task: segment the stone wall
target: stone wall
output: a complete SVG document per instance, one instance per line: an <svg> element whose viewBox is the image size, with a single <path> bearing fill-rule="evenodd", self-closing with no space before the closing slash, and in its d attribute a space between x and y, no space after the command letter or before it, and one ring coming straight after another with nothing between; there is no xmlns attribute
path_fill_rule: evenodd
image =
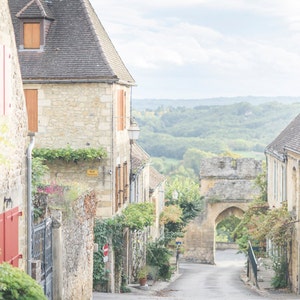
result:
<svg viewBox="0 0 300 300"><path fill-rule="evenodd" d="M60 227L61 233L61 240L53 239L53 248L55 253L62 253L61 257L53 257L54 261L54 271L56 272L54 278L54 293L57 293L57 289L62 288L62 297L60 298L56 295L55 299L74 300L88 300L92 299L93 280L93 252L94 246L93 227L97 204L94 192L90 192L72 203L72 210L68 212L63 212L62 216L62 220L56 219L53 230L57 237L60 235L56 232ZM61 227L55 225L57 221L61 223ZM57 216L57 212L53 212L53 217ZM60 269L62 274L59 274L58 269Z"/></svg>
<svg viewBox="0 0 300 300"><path fill-rule="evenodd" d="M0 91L1 95L0 102L0 194L0 213L10 208L18 206L24 217L19 218L19 252L23 255L23 259L19 261L19 266L25 269L26 259L26 186L25 180L26 168L25 152L26 148L27 124L25 102L24 98L16 48L13 29L10 17L7 0L0 0L0 71ZM3 202L4 197L11 198L12 202L7 208ZM3 103L3 82L5 86L5 103ZM4 79L2 70L5 64L5 68ZM3 106L5 106L5 114L3 111Z"/></svg>

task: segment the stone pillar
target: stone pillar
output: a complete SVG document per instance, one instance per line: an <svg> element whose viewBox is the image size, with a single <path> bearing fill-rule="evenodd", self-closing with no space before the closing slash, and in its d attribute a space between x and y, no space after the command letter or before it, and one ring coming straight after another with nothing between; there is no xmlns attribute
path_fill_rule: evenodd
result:
<svg viewBox="0 0 300 300"><path fill-rule="evenodd" d="M215 223L214 225L214 220L207 219L203 222L201 222L197 218L189 224L185 236L184 243L185 251L183 256L186 260L195 262L200 263L215 264L214 258L215 251L214 234L215 234L214 229Z"/></svg>
<svg viewBox="0 0 300 300"><path fill-rule="evenodd" d="M52 214L53 225L52 232L52 240L53 268L53 300L63 300L63 267L62 258L63 254L62 247L62 230L61 225L62 219L62 215L61 211L53 211Z"/></svg>

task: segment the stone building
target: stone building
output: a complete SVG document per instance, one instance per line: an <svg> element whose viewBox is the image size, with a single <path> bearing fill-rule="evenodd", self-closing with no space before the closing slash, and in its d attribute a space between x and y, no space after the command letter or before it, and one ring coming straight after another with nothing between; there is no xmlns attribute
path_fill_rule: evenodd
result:
<svg viewBox="0 0 300 300"><path fill-rule="evenodd" d="M25 270L27 265L27 252L26 248L27 238L27 221L27 199L26 195L27 189L26 165L27 129L27 123L25 102L14 36L13 28L9 12L8 4L7 0L0 0L0 89L0 202L0 263L6 261Z"/></svg>
<svg viewBox="0 0 300 300"><path fill-rule="evenodd" d="M46 161L49 168L49 182L70 186L78 184L94 191L97 204L96 214L98 218L108 218L120 213L130 202L131 185L136 185L130 177L131 163L130 141L128 131L132 124L131 107L131 90L135 82L116 50L88 0L10 0L9 5L13 23L27 107L29 131L35 134L35 148L62 149L105 149L106 158L83 161L69 162L60 160ZM149 168L144 178L148 184L143 194L149 201ZM87 277L82 274L80 282L82 288L90 285ZM108 262L112 284L114 260ZM93 268L92 262L84 267ZM111 286L112 292L115 286Z"/></svg>
<svg viewBox="0 0 300 300"><path fill-rule="evenodd" d="M268 191L268 201L271 208L278 208L285 204L286 204L289 212L295 221L291 245L287 245L289 248L288 254L289 268L289 283L293 291L298 294L300 293L300 284L299 280L300 272L300 263L299 259L300 255L300 226L298 221L300 217L300 191L299 187L300 179L300 114L266 147L265 153L267 161Z"/></svg>
<svg viewBox="0 0 300 300"><path fill-rule="evenodd" d="M130 106L131 88L135 83L110 40L88 0L57 0L39 1L14 0L9 1L15 32L17 46L29 117L29 130L36 133L36 148L48 148L53 149L70 147L74 149L99 148L104 148L108 155L106 159L87 164L70 166L55 164L50 165L52 180L61 183L69 182L73 180L79 181L95 189L99 203L97 215L103 217L111 217L121 208L118 204L128 202L128 194L121 192L123 186L127 186L129 181L129 172L130 166L128 129L130 125ZM122 176L121 188L117 192L115 186ZM70 177L70 169L74 176Z"/></svg>
<svg viewBox="0 0 300 300"><path fill-rule="evenodd" d="M117 52L88 0L10 0L9 4L15 35L27 107L29 131L35 133L35 148L64 149L104 149L107 154L105 159L96 160L77 163L56 161L48 164L50 171L49 182L71 186L75 184L94 190L98 205L96 213L99 218L110 217L119 212L129 201L130 144L127 130L131 124L130 106L131 89L135 82ZM83 290L88 287L91 294L92 277L77 273L81 280L77 281ZM93 261L83 267L93 270ZM113 260L109 268L113 270ZM77 272L81 267L73 268ZM68 286L64 284L63 288L67 290ZM65 296L70 293L64 291ZM94 232L90 231L90 237ZM78 299L82 299L79 293Z"/></svg>
<svg viewBox="0 0 300 300"><path fill-rule="evenodd" d="M215 254L215 231L216 225L224 219L232 215L237 217L241 217L249 204L260 191L254 184L254 180L262 171L262 162L249 158L234 159L230 157L216 157L201 160L200 165L200 194L204 197L205 209L198 217L188 225L184 240L184 249L185 247L184 257L188 260L204 263L214 264Z"/></svg>

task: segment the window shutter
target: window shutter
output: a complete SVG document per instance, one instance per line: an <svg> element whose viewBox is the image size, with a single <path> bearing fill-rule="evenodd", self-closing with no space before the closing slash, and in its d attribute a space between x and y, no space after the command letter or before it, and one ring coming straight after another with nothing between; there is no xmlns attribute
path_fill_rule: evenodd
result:
<svg viewBox="0 0 300 300"><path fill-rule="evenodd" d="M24 23L23 28L23 34L24 48L27 49L39 49L40 47L40 23Z"/></svg>
<svg viewBox="0 0 300 300"><path fill-rule="evenodd" d="M118 91L117 108L117 130L119 130L120 131L125 129L126 125L126 92L122 91L124 90L120 90Z"/></svg>
<svg viewBox="0 0 300 300"><path fill-rule="evenodd" d="M4 233L5 239L5 243L4 260L9 263L16 267L18 267L19 260L20 256L19 251L19 216L20 216L18 207L16 207L4 213L5 219Z"/></svg>
<svg viewBox="0 0 300 300"><path fill-rule="evenodd" d="M27 89L29 90L24 90L26 100L26 104L28 119L28 130L31 132L38 132L38 91L36 90L32 90Z"/></svg>
<svg viewBox="0 0 300 300"><path fill-rule="evenodd" d="M119 204L119 197L120 197L119 193L119 189L120 183L119 185L120 175L120 168L118 165L115 170L115 212L119 211L118 210Z"/></svg>
<svg viewBox="0 0 300 300"><path fill-rule="evenodd" d="M124 190L123 195L123 203L125 203L128 199L129 192L128 189L129 188L128 181L128 171L127 162L125 162L123 166L123 192Z"/></svg>

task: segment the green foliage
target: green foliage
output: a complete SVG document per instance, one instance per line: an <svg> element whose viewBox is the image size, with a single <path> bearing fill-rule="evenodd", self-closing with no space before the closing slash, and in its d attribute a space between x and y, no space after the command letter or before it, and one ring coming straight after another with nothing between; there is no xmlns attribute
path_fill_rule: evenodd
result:
<svg viewBox="0 0 300 300"><path fill-rule="evenodd" d="M271 280L271 284L275 289L282 288L286 288L288 285L288 265L287 260L285 255L283 255L279 257L275 257L273 260L273 270L275 271L275 275Z"/></svg>
<svg viewBox="0 0 300 300"><path fill-rule="evenodd" d="M300 103L289 104L275 103L266 103L258 105L253 105L249 103L243 102L226 105L208 105L189 107L184 107L186 102L182 101L178 107L175 107L178 103L170 101L167 107L160 106L159 108L148 109L134 112L137 121L143 129L140 136L139 141L143 148L153 157L166 157L181 160L187 157L186 153L191 149L197 149L201 151L218 155L228 150L237 153L237 152L260 153L260 158L265 148L288 123L296 116L300 109ZM196 156L188 160L186 167L196 169L198 157ZM152 142L154 139L156 143Z"/></svg>
<svg viewBox="0 0 300 300"><path fill-rule="evenodd" d="M250 241L254 247L259 247L265 244L266 236L267 235L266 228L262 228L262 224L268 225L263 221L266 220L269 211L269 207L267 201L267 187L266 166L264 163L262 173L257 176L255 180L255 185L260 189L260 193L258 195L250 205L240 222L233 232L233 238L239 246L240 250L246 253L248 248L248 241Z"/></svg>
<svg viewBox="0 0 300 300"><path fill-rule="evenodd" d="M105 267L105 263L103 261L103 252L102 248L104 244L111 242L112 250L114 251L115 265L114 267L115 271L115 286L118 287L124 291L126 290L124 283L122 271L123 245L123 234L126 227L132 230L142 230L153 223L155 216L153 203L135 203L127 206L123 211L122 215L110 219L102 220L96 220L94 227L94 240L99 246L98 251L94 253L94 260L93 281L94 289L100 291L107 291L108 275L108 271Z"/></svg>
<svg viewBox="0 0 300 300"><path fill-rule="evenodd" d="M152 225L155 219L155 217L154 204L145 202L146 203L134 203L127 206L123 212L123 217L124 217L123 221L125 226L130 228L132 230L141 230L148 226Z"/></svg>
<svg viewBox="0 0 300 300"><path fill-rule="evenodd" d="M200 171L200 166L199 162L201 159L214 157L216 155L210 152L206 152L202 150L195 148L190 148L184 153L183 158L183 164L185 168L188 168L193 169L194 173L198 176Z"/></svg>
<svg viewBox="0 0 300 300"><path fill-rule="evenodd" d="M216 241L223 242L234 242L232 235L232 234L236 228L239 224L241 220L233 215L226 218L216 225Z"/></svg>
<svg viewBox="0 0 300 300"><path fill-rule="evenodd" d="M166 244L178 237L182 237L184 229L188 223L192 220L198 215L201 210L203 206L203 201L199 191L199 187L198 183L191 178L187 177L187 178L176 177L175 179L171 180L166 186L166 194L165 196L167 200L166 206L177 206L181 209L182 213L179 220L176 219L174 220L169 219L169 221L165 222L164 231L164 236Z"/></svg>
<svg viewBox="0 0 300 300"><path fill-rule="evenodd" d="M76 162L86 160L90 160L101 159L106 158L107 154L105 150L101 148L97 149L92 148L78 149L72 149L69 145L65 148L52 149L48 148L37 148L33 149L33 157L39 157L45 160L46 161L52 161L56 159L65 160L63 161L70 162Z"/></svg>
<svg viewBox="0 0 300 300"><path fill-rule="evenodd" d="M6 263L2 263L0 266L0 299L7 300L47 300L40 285L33 279L28 275L21 270L10 265Z"/></svg>
<svg viewBox="0 0 300 300"><path fill-rule="evenodd" d="M158 269L158 279L169 280L171 277L172 272L170 263L171 253L161 242L153 242L147 244L147 264L153 267Z"/></svg>
<svg viewBox="0 0 300 300"><path fill-rule="evenodd" d="M33 157L32 162L32 187L33 193L36 193L38 187L43 185L43 179L46 173L48 172L49 168L46 166L45 161L43 158L39 157Z"/></svg>
<svg viewBox="0 0 300 300"><path fill-rule="evenodd" d="M109 272L106 268L103 259L103 246L107 243L112 243L112 250L114 251L115 261L115 269L116 273L121 272L122 266L123 233L124 227L121 217L117 216L117 217L110 219L102 220L96 219L94 227L94 240L99 246L98 251L94 253L93 276L93 285L95 290L100 291L108 292L108 279Z"/></svg>

